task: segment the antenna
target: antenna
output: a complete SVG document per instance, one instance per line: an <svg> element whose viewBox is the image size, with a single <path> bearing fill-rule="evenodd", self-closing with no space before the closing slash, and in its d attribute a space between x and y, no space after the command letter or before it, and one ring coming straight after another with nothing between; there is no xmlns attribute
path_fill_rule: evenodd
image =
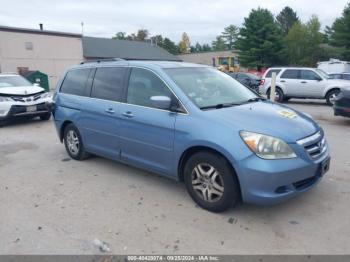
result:
<svg viewBox="0 0 350 262"><path fill-rule="evenodd" d="M84 22L81 22L81 33L83 36L84 32Z"/></svg>

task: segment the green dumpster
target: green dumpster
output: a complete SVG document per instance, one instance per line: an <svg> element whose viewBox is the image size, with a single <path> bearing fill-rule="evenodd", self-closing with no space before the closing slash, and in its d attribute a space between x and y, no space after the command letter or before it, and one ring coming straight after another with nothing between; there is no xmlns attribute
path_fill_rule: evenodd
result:
<svg viewBox="0 0 350 262"><path fill-rule="evenodd" d="M23 74L23 75L27 80L34 84L35 83L39 85L39 86L43 88L47 91L49 91L49 85L48 76L45 74L39 71L28 71Z"/></svg>

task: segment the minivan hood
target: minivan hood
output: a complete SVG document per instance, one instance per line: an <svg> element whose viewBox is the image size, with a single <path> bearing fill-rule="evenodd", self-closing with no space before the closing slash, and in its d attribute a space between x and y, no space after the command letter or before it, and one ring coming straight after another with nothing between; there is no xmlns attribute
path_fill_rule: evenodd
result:
<svg viewBox="0 0 350 262"><path fill-rule="evenodd" d="M237 106L226 108L203 111L210 115L210 118L232 127L238 131L244 130L268 135L280 138L289 143L294 143L298 140L304 138L313 134L320 130L320 126L308 116L289 107L267 101L249 103Z"/></svg>
<svg viewBox="0 0 350 262"><path fill-rule="evenodd" d="M18 87L4 87L0 88L0 95L30 95L38 93L44 91L44 89L38 86L20 86Z"/></svg>

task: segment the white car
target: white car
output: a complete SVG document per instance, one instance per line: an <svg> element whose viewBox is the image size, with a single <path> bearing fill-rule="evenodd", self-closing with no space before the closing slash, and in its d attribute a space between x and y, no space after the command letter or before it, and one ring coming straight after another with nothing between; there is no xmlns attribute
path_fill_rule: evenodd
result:
<svg viewBox="0 0 350 262"><path fill-rule="evenodd" d="M52 96L42 88L36 85L31 84L28 80L19 75L13 74L0 74L0 126L4 125L7 120L18 117L39 117L43 120L49 120L51 116L52 100Z"/></svg>
<svg viewBox="0 0 350 262"><path fill-rule="evenodd" d="M331 79L325 72L320 69L297 67L281 67L277 68L269 68L264 74L260 83L259 92L268 96L270 96L271 78L273 72L277 74L276 81L276 101L281 102L286 101L291 98L303 98L322 99L326 99L328 104L332 105L341 88L350 86L349 81L335 79Z"/></svg>

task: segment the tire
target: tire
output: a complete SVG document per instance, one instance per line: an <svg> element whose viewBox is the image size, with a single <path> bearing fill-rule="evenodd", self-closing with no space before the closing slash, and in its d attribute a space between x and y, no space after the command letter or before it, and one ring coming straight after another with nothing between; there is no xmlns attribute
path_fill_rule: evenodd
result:
<svg viewBox="0 0 350 262"><path fill-rule="evenodd" d="M68 125L67 125L64 131L64 136L63 138L66 150L70 157L76 160L83 160L89 157L90 155L85 150L79 130L76 128L74 124L70 124Z"/></svg>
<svg viewBox="0 0 350 262"><path fill-rule="evenodd" d="M276 87L276 91L275 91L276 93L275 102L282 103L284 100L284 94L282 90L280 88ZM270 99L270 90L271 90L270 88L267 95L268 99Z"/></svg>
<svg viewBox="0 0 350 262"><path fill-rule="evenodd" d="M225 158L220 155L207 151L204 151L193 154L187 161L184 167L184 180L188 192L194 201L201 207L209 211L219 213L217 212L222 212L237 204L240 199L240 193L238 181L235 173L231 166Z"/></svg>
<svg viewBox="0 0 350 262"><path fill-rule="evenodd" d="M45 114L40 116L40 118L42 121L46 121L50 119L51 117L51 113L47 113Z"/></svg>
<svg viewBox="0 0 350 262"><path fill-rule="evenodd" d="M340 90L338 89L333 89L335 90L330 90L326 95L326 101L329 106L333 106L334 104L334 98L339 94Z"/></svg>

